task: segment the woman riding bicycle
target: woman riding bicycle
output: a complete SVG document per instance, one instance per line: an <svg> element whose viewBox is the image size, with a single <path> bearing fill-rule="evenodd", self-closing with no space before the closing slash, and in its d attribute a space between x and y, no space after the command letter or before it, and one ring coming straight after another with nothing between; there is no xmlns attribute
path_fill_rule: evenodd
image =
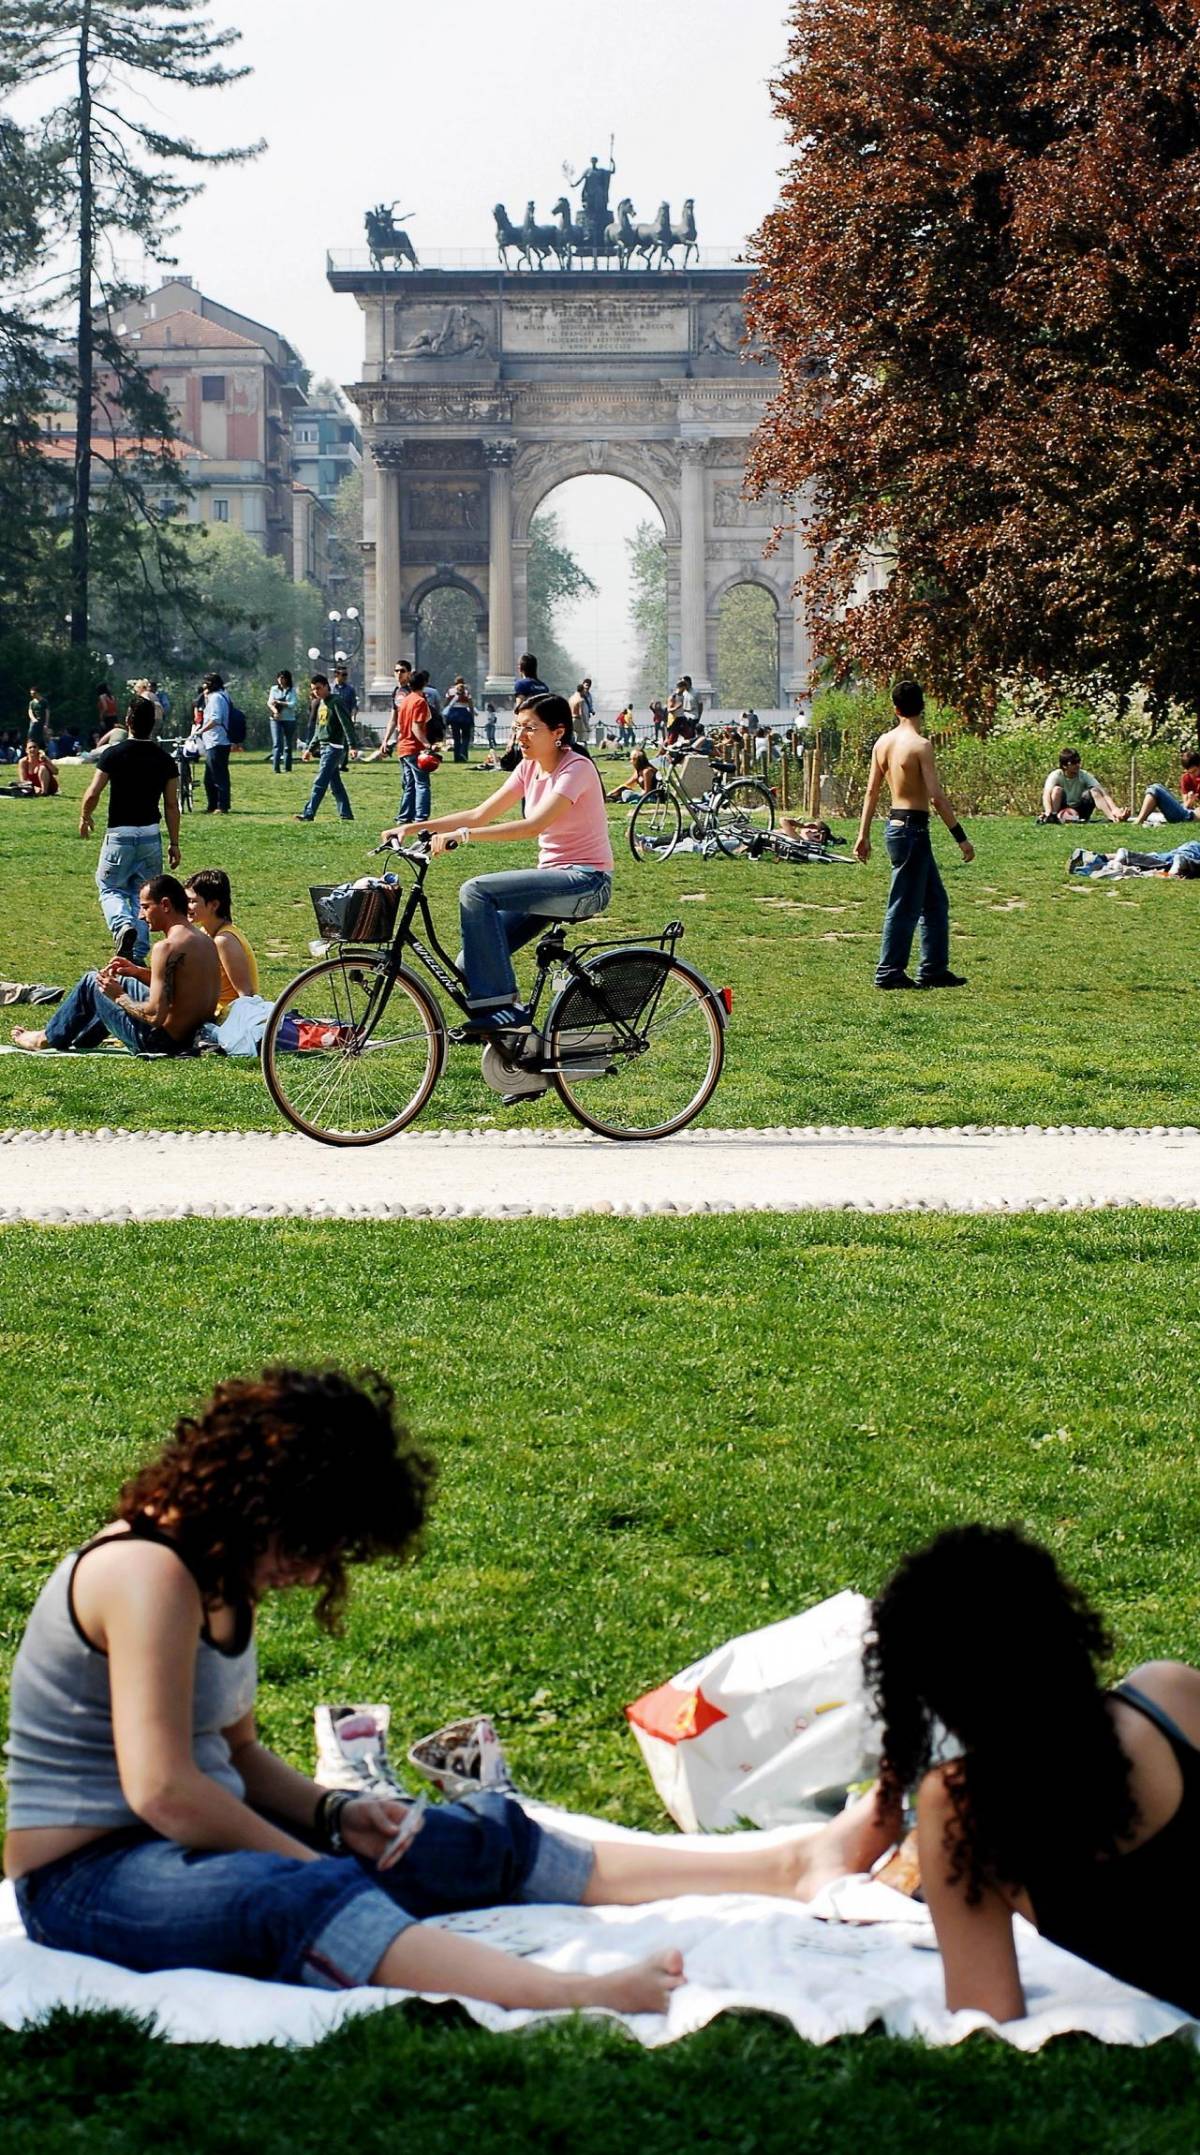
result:
<svg viewBox="0 0 1200 2155"><path fill-rule="evenodd" d="M519 1000L511 953L535 937L544 919L583 920L606 909L611 895L613 863L601 778L588 756L575 747L570 707L563 697L544 693L519 706L514 727L523 758L501 787L478 806L462 813L393 826L382 837L402 840L419 832L431 834L434 855L451 844L538 839L537 866L472 877L460 889L462 964L468 983L469 1021L463 1037L485 1039L529 1028L529 1014ZM523 819L500 823L504 811L523 803Z"/></svg>

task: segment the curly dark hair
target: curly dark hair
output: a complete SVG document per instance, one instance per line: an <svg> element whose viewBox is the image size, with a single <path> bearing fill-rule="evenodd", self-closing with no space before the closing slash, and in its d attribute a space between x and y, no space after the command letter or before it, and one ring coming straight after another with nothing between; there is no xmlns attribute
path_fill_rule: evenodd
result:
<svg viewBox="0 0 1200 2155"><path fill-rule="evenodd" d="M969 1525L949 1530L903 1561L873 1604L863 1668L882 1727L881 1796L895 1803L939 1760L942 1729L959 1741L963 1755L947 1771L951 1810L945 1839L952 1880L965 1879L972 1904L989 1884L1019 1888L1054 1865L1114 1855L1137 1821L1128 1760L1121 1748L1096 1667L1112 1651L1105 1625L1077 1588L1062 1577L1050 1552L1014 1529Z"/></svg>
<svg viewBox="0 0 1200 2155"><path fill-rule="evenodd" d="M205 1604L240 1606L254 1599L254 1568L270 1551L318 1568L316 1618L327 1630L336 1631L347 1590L347 1566L383 1555L411 1557L418 1547L437 1469L396 1419L393 1388L374 1370L350 1376L338 1370L283 1367L221 1382L195 1414L181 1416L164 1450L123 1485L113 1516L130 1522L147 1517L170 1532L196 1578Z"/></svg>

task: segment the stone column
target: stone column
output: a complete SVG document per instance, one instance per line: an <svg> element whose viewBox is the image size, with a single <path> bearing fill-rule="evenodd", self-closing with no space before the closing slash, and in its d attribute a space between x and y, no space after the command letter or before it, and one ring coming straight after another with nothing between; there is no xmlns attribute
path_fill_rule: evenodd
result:
<svg viewBox="0 0 1200 2155"><path fill-rule="evenodd" d="M484 454L489 472L489 563L488 668L483 695L498 703L503 697L506 704L511 702L516 664L514 627L512 540L512 463L518 443L513 438L496 438L483 442Z"/></svg>
<svg viewBox="0 0 1200 2155"><path fill-rule="evenodd" d="M404 456L404 443L384 442L371 445L376 468L375 607L374 634L376 675L371 685L372 697L383 696L390 700L394 663L401 654L401 495L400 469Z"/></svg>
<svg viewBox="0 0 1200 2155"><path fill-rule="evenodd" d="M704 479L705 467L705 444L685 441L681 451L680 490L680 625L681 647L680 673L691 676L694 690L711 702L712 688L707 669L706 548Z"/></svg>
<svg viewBox="0 0 1200 2155"><path fill-rule="evenodd" d="M792 566L794 588L792 602L793 632L792 668L787 687L794 703L800 699L806 715L811 715L812 673L812 647L806 600L802 580L812 565L810 548L804 530L804 523L811 511L811 500L806 489L793 503L794 526L793 533Z"/></svg>

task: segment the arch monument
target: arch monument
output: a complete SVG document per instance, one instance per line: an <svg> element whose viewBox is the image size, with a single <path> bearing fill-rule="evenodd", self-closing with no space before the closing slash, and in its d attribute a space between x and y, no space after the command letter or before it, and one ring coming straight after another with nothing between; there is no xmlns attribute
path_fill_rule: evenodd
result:
<svg viewBox="0 0 1200 2155"><path fill-rule="evenodd" d="M554 268L421 267L398 270L366 255L329 257L329 283L356 299L365 320L363 379L346 387L360 413L364 438L365 700L380 711L389 704L394 660L412 653L418 607L429 592L445 585L465 591L476 612L479 681L497 704L510 699L516 658L527 645L527 567L530 523L546 493L566 479L593 472L628 479L643 490L662 517L667 565L669 675L687 674L711 702L720 596L743 577L774 593L779 624L780 703L809 692L810 648L796 582L810 564L800 532L764 560L773 523L789 519L777 502L748 503L741 494L748 441L774 390L775 371L744 358L742 304L750 271L743 265L637 268L578 261Z"/></svg>

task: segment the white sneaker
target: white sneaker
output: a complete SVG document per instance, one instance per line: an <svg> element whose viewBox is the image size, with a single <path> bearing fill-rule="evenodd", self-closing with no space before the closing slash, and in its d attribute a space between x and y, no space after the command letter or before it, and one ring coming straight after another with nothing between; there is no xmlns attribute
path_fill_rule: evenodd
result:
<svg viewBox="0 0 1200 2155"><path fill-rule="evenodd" d="M409 1795L400 1785L388 1757L387 1738L390 1722L390 1707L385 1704L332 1706L321 1704L313 1710L318 1759L314 1776L320 1787L388 1798Z"/></svg>

